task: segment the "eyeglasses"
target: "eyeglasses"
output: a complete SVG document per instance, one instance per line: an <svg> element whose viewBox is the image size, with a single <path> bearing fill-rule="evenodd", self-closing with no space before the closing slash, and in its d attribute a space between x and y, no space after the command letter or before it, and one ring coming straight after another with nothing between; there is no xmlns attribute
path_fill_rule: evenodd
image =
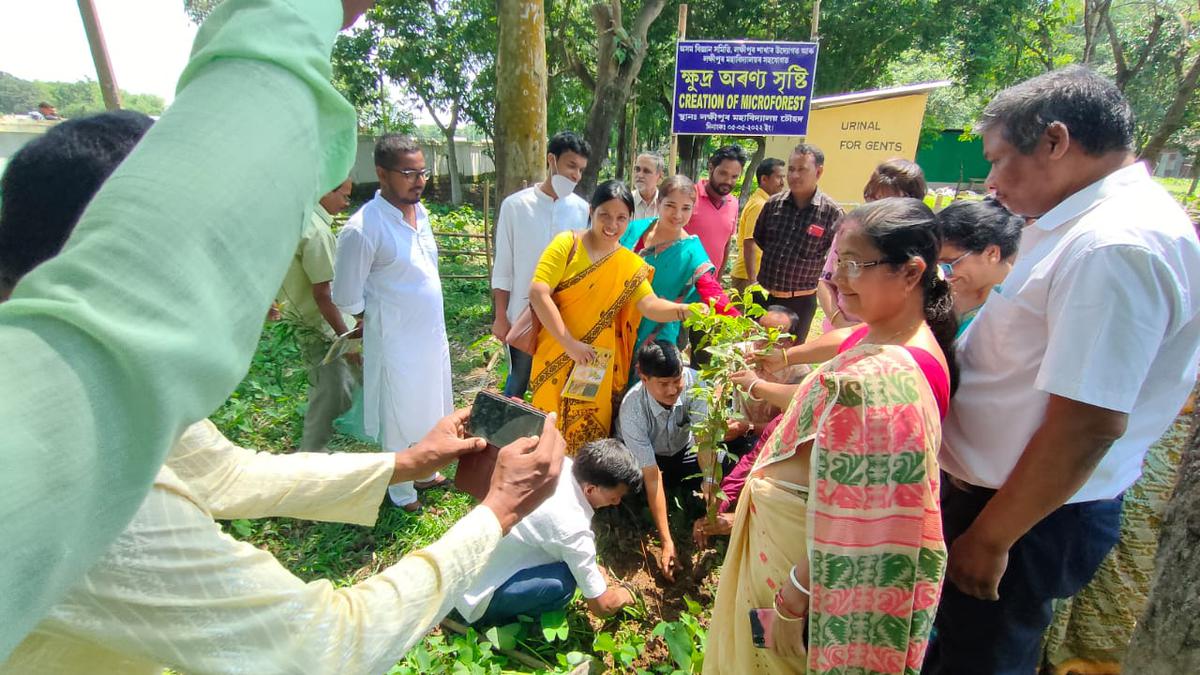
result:
<svg viewBox="0 0 1200 675"><path fill-rule="evenodd" d="M643 173L652 175L658 172L654 169L650 169L639 166L635 166L633 170L636 173Z"/></svg>
<svg viewBox="0 0 1200 675"><path fill-rule="evenodd" d="M967 257L975 253L974 251L968 251L951 262L947 263L939 263L939 265L944 277L950 277L954 275L954 267Z"/></svg>
<svg viewBox="0 0 1200 675"><path fill-rule="evenodd" d="M857 278L862 274L865 269L882 264L887 261L882 259L873 261L862 262L851 260L842 260L839 258L836 263L836 267L845 271L847 277L852 279Z"/></svg>
<svg viewBox="0 0 1200 675"><path fill-rule="evenodd" d="M405 179L414 180L419 177L425 180L428 180L432 174L430 170L426 169L394 169L383 167L386 171L398 173L402 175Z"/></svg>

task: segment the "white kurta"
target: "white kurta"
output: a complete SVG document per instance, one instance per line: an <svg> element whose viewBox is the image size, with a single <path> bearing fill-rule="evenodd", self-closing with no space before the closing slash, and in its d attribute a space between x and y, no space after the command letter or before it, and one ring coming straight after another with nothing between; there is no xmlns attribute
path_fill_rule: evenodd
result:
<svg viewBox="0 0 1200 675"><path fill-rule="evenodd" d="M364 313L364 422L366 433L376 436L383 448L397 452L422 438L438 420L452 411L451 371L438 266L438 252L427 212L421 204L416 205L416 225L406 222L401 212L378 194L353 215L339 233L332 297L339 309L352 314Z"/></svg>

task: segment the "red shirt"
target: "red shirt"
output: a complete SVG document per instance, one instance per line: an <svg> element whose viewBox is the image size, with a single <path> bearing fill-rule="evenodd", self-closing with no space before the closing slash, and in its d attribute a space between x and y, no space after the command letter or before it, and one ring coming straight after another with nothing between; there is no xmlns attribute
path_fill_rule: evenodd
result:
<svg viewBox="0 0 1200 675"><path fill-rule="evenodd" d="M714 206L708 195L706 187L708 180L697 181L697 198L693 214L684 229L689 233L698 236L712 263L716 266L718 275L724 269L729 243L736 229L739 206L738 201L732 194L725 196L720 206Z"/></svg>

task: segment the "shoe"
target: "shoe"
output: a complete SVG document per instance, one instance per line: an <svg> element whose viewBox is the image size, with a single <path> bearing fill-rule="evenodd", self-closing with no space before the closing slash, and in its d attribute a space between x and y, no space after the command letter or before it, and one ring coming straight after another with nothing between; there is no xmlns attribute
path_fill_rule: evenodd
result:
<svg viewBox="0 0 1200 675"><path fill-rule="evenodd" d="M414 481L413 485L418 492L422 492L428 490L446 487L450 486L451 480L440 474L436 479L429 481Z"/></svg>

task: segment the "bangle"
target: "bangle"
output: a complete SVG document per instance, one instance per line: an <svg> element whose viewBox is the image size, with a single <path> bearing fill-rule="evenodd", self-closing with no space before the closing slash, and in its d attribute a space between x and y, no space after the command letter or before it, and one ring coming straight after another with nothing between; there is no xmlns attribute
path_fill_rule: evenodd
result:
<svg viewBox="0 0 1200 675"><path fill-rule="evenodd" d="M789 366L788 359L788 352L786 347L782 350L783 356L783 363L785 367Z"/></svg>
<svg viewBox="0 0 1200 675"><path fill-rule="evenodd" d="M754 396L752 392L755 386L761 382L762 382L761 378L756 378L749 386L746 391L747 396L750 400L761 403L762 399Z"/></svg>
<svg viewBox="0 0 1200 675"><path fill-rule="evenodd" d="M839 307L829 318L831 324L838 316L843 314L843 310Z"/></svg>
<svg viewBox="0 0 1200 675"><path fill-rule="evenodd" d="M790 569L789 574L790 580L793 586L803 594L811 597L811 592L798 581L795 571L795 565Z"/></svg>
<svg viewBox="0 0 1200 675"><path fill-rule="evenodd" d="M789 611L786 611L781 607L782 603L782 591L776 593L773 600L773 607L780 619L786 622L796 622L804 620L806 614L794 614Z"/></svg>

